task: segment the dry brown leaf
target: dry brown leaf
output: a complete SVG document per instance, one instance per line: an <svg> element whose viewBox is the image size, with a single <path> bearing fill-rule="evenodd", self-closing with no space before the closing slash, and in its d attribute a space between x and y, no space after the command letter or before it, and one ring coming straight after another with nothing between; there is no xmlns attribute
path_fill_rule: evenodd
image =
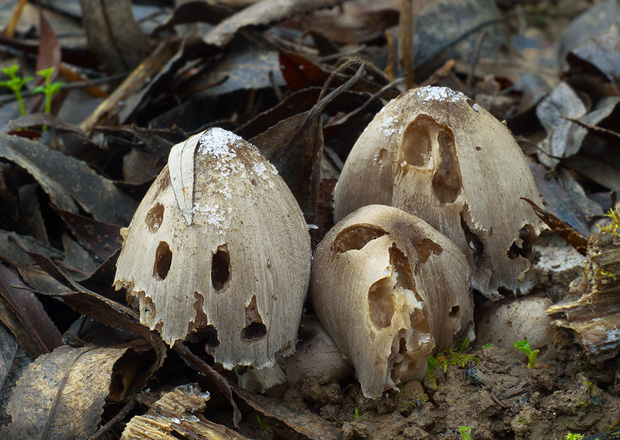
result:
<svg viewBox="0 0 620 440"><path fill-rule="evenodd" d="M12 423L0 431L0 439L85 439L95 432L100 420L105 400L108 395L114 366L127 349L61 346L51 353L38 357L36 361L29 365L15 385L7 407L7 413L12 416Z"/></svg>
<svg viewBox="0 0 620 440"><path fill-rule="evenodd" d="M272 24L294 16L312 12L313 10L330 7L340 4L343 0L265 0L246 8L222 22L211 30L204 36L204 40L207 44L222 47L229 43L238 31L244 28L252 26L268 26Z"/></svg>
<svg viewBox="0 0 620 440"><path fill-rule="evenodd" d="M5 412L10 397L11 391L22 371L31 360L20 346L16 338L8 331L4 325L0 324L0 426L10 423L11 419Z"/></svg>
<svg viewBox="0 0 620 440"><path fill-rule="evenodd" d="M223 426L211 422L195 412L203 410L209 398L209 393L201 392L197 385L190 384L175 388L173 391L167 393L153 405L145 415L133 417L124 430L121 440L140 440L144 439L159 440L175 440L179 438L179 434L187 438L243 440L247 438Z"/></svg>
<svg viewBox="0 0 620 440"><path fill-rule="evenodd" d="M149 50L149 42L147 37L141 32L140 28L133 15L131 1L127 0L116 1L102 0L80 0L83 13L83 21L90 47L94 50L102 61L112 70L117 73L125 72L138 66Z"/></svg>

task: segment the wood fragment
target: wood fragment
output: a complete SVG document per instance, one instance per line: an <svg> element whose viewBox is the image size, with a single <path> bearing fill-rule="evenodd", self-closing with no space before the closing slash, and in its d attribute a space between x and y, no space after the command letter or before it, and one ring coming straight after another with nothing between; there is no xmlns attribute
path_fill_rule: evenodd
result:
<svg viewBox="0 0 620 440"><path fill-rule="evenodd" d="M608 359L612 359L620 353L620 235L617 230L611 231L603 230L599 233L592 234L589 240L586 265L584 269L584 277L588 283L588 289L580 299L569 303L555 305L546 310L552 319L552 324L569 332L583 347L588 358L592 363L599 364Z"/></svg>
<svg viewBox="0 0 620 440"><path fill-rule="evenodd" d="M401 0L400 3L399 40L399 65L406 71L407 83L407 89L410 89L414 87L414 70L413 47L414 24L413 19L413 0Z"/></svg>

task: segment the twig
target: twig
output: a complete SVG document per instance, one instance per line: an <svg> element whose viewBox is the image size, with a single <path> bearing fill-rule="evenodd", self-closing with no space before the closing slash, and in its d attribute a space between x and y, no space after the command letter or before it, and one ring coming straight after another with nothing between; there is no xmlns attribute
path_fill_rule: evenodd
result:
<svg viewBox="0 0 620 440"><path fill-rule="evenodd" d="M400 0L400 7L399 32L399 65L406 71L407 83L407 88L410 89L414 87L414 71L413 48L413 29L414 25L413 20L413 0Z"/></svg>
<svg viewBox="0 0 620 440"><path fill-rule="evenodd" d="M466 82L466 86L467 90L471 91L473 80L475 76L475 71L478 63L483 42L489 31L485 30L478 36L474 50L472 54L471 61L471 67Z"/></svg>
<svg viewBox="0 0 620 440"><path fill-rule="evenodd" d="M96 432L90 436L88 440L98 440L118 423L132 410L136 403L135 397L132 397L118 413L110 420Z"/></svg>

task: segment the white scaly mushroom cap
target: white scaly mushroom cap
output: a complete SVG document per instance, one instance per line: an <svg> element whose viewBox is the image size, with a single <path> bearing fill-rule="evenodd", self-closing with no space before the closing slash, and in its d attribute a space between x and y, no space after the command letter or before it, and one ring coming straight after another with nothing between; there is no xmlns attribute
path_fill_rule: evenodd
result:
<svg viewBox="0 0 620 440"><path fill-rule="evenodd" d="M335 221L362 206L375 203L397 207L424 219L456 243L467 256L473 269L472 286L491 299L500 300L499 287L525 294L532 286L531 262L526 258L532 241L544 227L527 203L519 198L525 197L540 205L541 201L528 165L521 150L506 127L485 110L462 94L443 87L424 87L406 92L386 105L376 116L357 141L347 159L335 192Z"/></svg>
<svg viewBox="0 0 620 440"><path fill-rule="evenodd" d="M310 288L312 301L316 312L325 329L354 366L364 395L370 398L376 398L400 381L420 380L425 376L428 356L452 347L457 337L467 336L473 340L473 301L469 284L470 270L463 253L446 237L422 220L399 209L380 205L368 205L350 214L333 227L316 249Z"/></svg>
<svg viewBox="0 0 620 440"><path fill-rule="evenodd" d="M310 239L302 212L289 189L274 167L249 143L234 134L219 128L213 128L196 135L172 148L168 166L163 169L140 204L125 235L125 240L117 264L115 288L127 287L129 299L139 303L141 322L159 333L169 345L195 331L209 331L211 335L209 350L217 361L229 369L237 365L269 366L274 364L276 353L289 354L294 351L296 337L309 280L311 257Z"/></svg>

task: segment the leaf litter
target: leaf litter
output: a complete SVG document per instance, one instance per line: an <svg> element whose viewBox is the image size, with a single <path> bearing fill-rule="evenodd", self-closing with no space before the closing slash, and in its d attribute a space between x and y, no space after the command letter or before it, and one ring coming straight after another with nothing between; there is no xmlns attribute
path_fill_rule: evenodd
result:
<svg viewBox="0 0 620 440"><path fill-rule="evenodd" d="M200 438L366 438L459 439L459 426L469 426L477 439L556 439L575 432L590 438L616 438L620 414L616 324L598 320L610 303L607 255L616 255L612 244L596 235L609 220L602 215L616 206L620 186L618 58L617 1L577 2L560 14L561 2L518 2L479 0L444 0L423 5L415 13L414 57L417 83L446 87L441 99L460 91L505 120L525 150L545 206L535 208L552 229L585 255L592 277L583 281L579 264L559 270L541 265L536 292L556 302L551 315L558 328L559 355L555 362L528 371L519 353L471 345L465 362L446 363L420 383L409 383L375 401L364 399L354 376L339 382L272 389L263 396L238 387L235 375L220 368L204 350L204 335L196 334L171 356L157 334L140 324L138 312L111 288L115 261L122 242L120 227L127 226L143 194L166 162L172 146L205 129L218 126L255 143L285 180L305 213L315 245L332 225L332 190L344 160L360 133L384 104L404 90L403 73L394 61L398 43L399 1L290 0L186 2L173 7L151 2L152 15L137 19L140 7L124 0L111 10L100 0L27 5L21 16L14 0L3 11L17 26L14 34L2 36L2 67L19 64L22 77L51 66L57 79L69 83L55 99L51 115L42 113L42 97L25 95L33 111L23 117L5 89L2 93L0 156L0 432L1 438ZM193 209L211 209L214 221L226 222L227 213L192 202L193 155L203 148L197 141L186 150L173 151L169 165L188 223ZM556 261L569 253L543 239L541 243ZM239 178L239 170L230 170L230 178Z"/></svg>

